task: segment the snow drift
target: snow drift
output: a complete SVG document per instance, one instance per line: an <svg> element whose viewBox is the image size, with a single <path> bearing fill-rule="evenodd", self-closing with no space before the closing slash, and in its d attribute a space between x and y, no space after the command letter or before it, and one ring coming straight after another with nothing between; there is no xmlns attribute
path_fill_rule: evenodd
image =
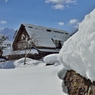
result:
<svg viewBox="0 0 95 95"><path fill-rule="evenodd" d="M57 57L60 55L58 54L51 54L46 56L45 56L43 60L45 63L54 64L58 62Z"/></svg>
<svg viewBox="0 0 95 95"><path fill-rule="evenodd" d="M61 50L60 49L59 58L60 62L64 64L62 65L64 65L66 69L72 69L76 71L76 72L81 74L81 75L86 77L90 79L92 80L90 81L95 81L95 74L94 76L95 72L95 8L91 13L86 15L84 19L80 24L79 27L79 31L66 41L63 46Z"/></svg>

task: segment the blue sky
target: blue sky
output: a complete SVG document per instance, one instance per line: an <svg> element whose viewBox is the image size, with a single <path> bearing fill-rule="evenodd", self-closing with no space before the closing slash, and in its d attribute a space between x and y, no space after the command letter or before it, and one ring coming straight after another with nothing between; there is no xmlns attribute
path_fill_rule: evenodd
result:
<svg viewBox="0 0 95 95"><path fill-rule="evenodd" d="M95 0L0 0L0 28L6 27L9 28L17 29L19 28L21 23L25 23L34 24L42 26L53 27L51 28L56 28L68 31L69 32L73 31L84 18L86 14L90 13L95 7Z"/></svg>

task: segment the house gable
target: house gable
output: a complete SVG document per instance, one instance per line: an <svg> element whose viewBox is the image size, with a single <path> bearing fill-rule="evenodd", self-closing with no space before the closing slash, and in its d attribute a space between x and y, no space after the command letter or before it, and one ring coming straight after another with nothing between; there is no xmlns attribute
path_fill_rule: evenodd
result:
<svg viewBox="0 0 95 95"><path fill-rule="evenodd" d="M25 31L25 27L22 25L21 24L19 31L17 31L17 33L14 39L13 44L13 50L18 50L22 48L22 49L24 48L20 45L22 44L26 43L25 42L26 35L29 39L29 36L26 30Z"/></svg>

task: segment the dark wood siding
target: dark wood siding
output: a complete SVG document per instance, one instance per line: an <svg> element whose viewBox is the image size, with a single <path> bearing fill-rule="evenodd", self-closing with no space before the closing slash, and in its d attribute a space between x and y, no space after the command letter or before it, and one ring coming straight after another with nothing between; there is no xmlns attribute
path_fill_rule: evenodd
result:
<svg viewBox="0 0 95 95"><path fill-rule="evenodd" d="M19 50L20 48L18 46L19 43L23 43L21 44L25 43L24 39L22 42L21 35L24 34L26 38L27 35L29 39L29 36L26 31L24 26L22 24L17 34L13 43L13 50Z"/></svg>

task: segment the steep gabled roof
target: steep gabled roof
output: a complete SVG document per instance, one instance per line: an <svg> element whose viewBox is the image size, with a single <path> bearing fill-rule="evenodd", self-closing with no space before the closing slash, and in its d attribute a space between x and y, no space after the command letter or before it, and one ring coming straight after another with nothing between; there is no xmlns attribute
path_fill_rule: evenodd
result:
<svg viewBox="0 0 95 95"><path fill-rule="evenodd" d="M67 31L66 33L66 31L53 28L46 27L34 25L32 24L21 24L24 25L27 32L30 36L34 33L37 40L38 38L38 45L37 43L38 46L49 47L56 47L52 40L52 39L57 40L59 40L63 42L68 39L70 35L69 35Z"/></svg>

